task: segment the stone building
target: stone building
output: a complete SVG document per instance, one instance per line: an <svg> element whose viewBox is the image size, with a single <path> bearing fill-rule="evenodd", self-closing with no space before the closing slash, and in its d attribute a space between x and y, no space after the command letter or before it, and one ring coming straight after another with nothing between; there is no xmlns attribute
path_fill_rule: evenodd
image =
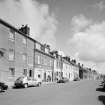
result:
<svg viewBox="0 0 105 105"><path fill-rule="evenodd" d="M30 30L28 26L23 26L19 29L18 29L11 25L1 19L0 20L0 81L6 82L9 85L13 85L14 82L17 77L24 75L34 78L42 78L44 82L45 81L52 81L53 75L53 68L54 58L49 52L49 46L46 46L33 39L29 36L29 32Z"/></svg>
<svg viewBox="0 0 105 105"><path fill-rule="evenodd" d="M54 56L54 81L56 81L62 78L62 67L63 69L62 60L62 56L58 54L58 51L51 51L53 52L49 52Z"/></svg>
<svg viewBox="0 0 105 105"><path fill-rule="evenodd" d="M50 46L46 44L43 44L35 40L30 37L30 27L29 29L28 25L21 25L23 26L19 29L18 29L11 25L1 19L0 20L0 81L6 82L9 85L13 85L14 81L20 76L24 75L28 76L32 78L39 78L43 80L41 81L48 82L56 81L64 77L65 77L69 79L70 80L74 80L74 79L79 77L79 67L76 63L75 60L70 60L70 58L66 56L65 57L59 54L58 51L50 51Z"/></svg>
<svg viewBox="0 0 105 105"><path fill-rule="evenodd" d="M70 81L74 80L74 76L73 65L70 60L70 58L66 56L65 58L64 56L62 62L63 60L63 66L62 70L63 76L64 77L70 80Z"/></svg>
<svg viewBox="0 0 105 105"><path fill-rule="evenodd" d="M35 78L40 78L44 81L46 82L50 82L53 81L53 77L54 67L54 57L50 54L50 50L48 46L40 44L41 43L37 43L36 45L35 54Z"/></svg>

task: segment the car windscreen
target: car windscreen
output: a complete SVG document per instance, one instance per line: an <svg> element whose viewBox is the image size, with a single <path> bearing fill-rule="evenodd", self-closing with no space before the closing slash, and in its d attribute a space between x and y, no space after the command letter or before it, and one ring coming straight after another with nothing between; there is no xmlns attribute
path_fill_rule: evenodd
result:
<svg viewBox="0 0 105 105"><path fill-rule="evenodd" d="M20 78L16 79L21 81L23 78L24 77L18 77Z"/></svg>

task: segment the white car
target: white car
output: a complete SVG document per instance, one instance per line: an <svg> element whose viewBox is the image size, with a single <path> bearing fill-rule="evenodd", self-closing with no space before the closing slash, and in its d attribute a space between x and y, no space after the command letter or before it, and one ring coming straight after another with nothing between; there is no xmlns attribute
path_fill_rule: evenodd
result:
<svg viewBox="0 0 105 105"><path fill-rule="evenodd" d="M14 85L16 86L14 87L23 87L27 88L29 86L40 86L42 82L37 79L34 79L26 76L22 76L18 78L17 78Z"/></svg>

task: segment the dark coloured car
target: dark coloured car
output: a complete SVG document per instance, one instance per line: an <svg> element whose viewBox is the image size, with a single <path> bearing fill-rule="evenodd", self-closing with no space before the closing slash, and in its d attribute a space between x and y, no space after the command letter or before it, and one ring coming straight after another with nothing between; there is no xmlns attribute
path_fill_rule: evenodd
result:
<svg viewBox="0 0 105 105"><path fill-rule="evenodd" d="M57 83L64 83L69 82L69 79L65 78L63 78L59 80L58 79Z"/></svg>
<svg viewBox="0 0 105 105"><path fill-rule="evenodd" d="M105 83L103 83L103 89L105 92Z"/></svg>
<svg viewBox="0 0 105 105"><path fill-rule="evenodd" d="M105 81L104 79L101 83L101 87L102 85L104 90L105 90Z"/></svg>
<svg viewBox="0 0 105 105"><path fill-rule="evenodd" d="M79 79L78 77L73 80L75 81L80 81L80 77Z"/></svg>
<svg viewBox="0 0 105 105"><path fill-rule="evenodd" d="M0 82L0 92L4 90L7 90L8 89L8 85L4 84L6 83Z"/></svg>

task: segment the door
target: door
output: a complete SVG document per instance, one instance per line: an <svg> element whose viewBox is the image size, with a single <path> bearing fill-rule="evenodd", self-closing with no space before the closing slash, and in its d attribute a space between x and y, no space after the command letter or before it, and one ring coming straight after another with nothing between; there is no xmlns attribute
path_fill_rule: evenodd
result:
<svg viewBox="0 0 105 105"><path fill-rule="evenodd" d="M46 81L46 71L44 74L44 81Z"/></svg>
<svg viewBox="0 0 105 105"><path fill-rule="evenodd" d="M29 70L29 77L32 77L32 70Z"/></svg>

